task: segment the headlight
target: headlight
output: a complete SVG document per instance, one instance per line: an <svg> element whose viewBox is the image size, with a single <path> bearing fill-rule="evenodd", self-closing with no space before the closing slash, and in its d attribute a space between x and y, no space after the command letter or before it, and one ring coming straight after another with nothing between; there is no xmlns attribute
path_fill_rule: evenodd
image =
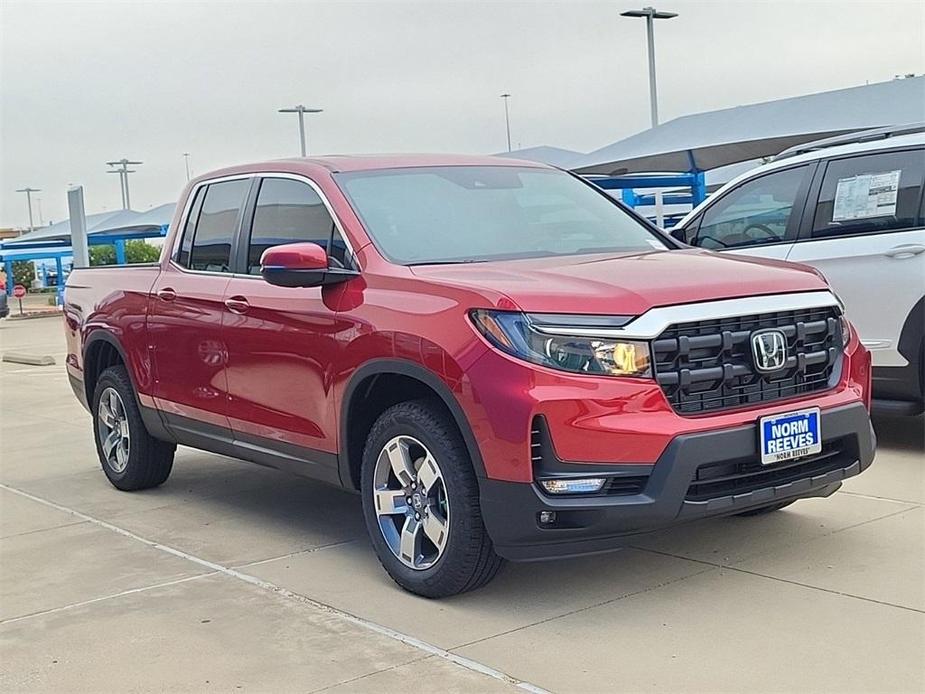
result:
<svg viewBox="0 0 925 694"><path fill-rule="evenodd" d="M843 312L839 316L840 329L842 341L842 347L846 348L850 341L851 333L851 328L849 322Z"/></svg>
<svg viewBox="0 0 925 694"><path fill-rule="evenodd" d="M556 334L544 331L546 321L544 316L514 312L487 310L474 310L469 314L477 328L495 347L511 355L530 362L569 372L599 375L647 377L651 375L651 362L648 342L640 341ZM608 319L623 324L627 319L621 317L592 319L587 316L556 316L556 333L562 332L562 325L573 325L579 333L593 332L593 327L612 328L614 324L607 325Z"/></svg>

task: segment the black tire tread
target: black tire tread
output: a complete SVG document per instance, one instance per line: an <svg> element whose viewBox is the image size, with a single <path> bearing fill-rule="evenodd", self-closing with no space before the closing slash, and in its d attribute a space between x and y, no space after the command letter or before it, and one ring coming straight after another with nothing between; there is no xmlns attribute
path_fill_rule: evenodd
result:
<svg viewBox="0 0 925 694"><path fill-rule="evenodd" d="M463 558L455 563L455 570L448 574L444 565L437 581L430 582L426 579L415 585L411 585L398 574L379 556L380 563L395 581L404 588L422 596L432 598L445 597L473 590L483 586L497 574L504 562L494 551L492 543L479 513L473 513L461 520L466 523L465 536L470 541L462 548ZM470 509L479 509L479 486L464 442L456 426L433 401L426 399L401 402L386 410L377 420L370 431L364 451L363 476L371 475L374 462L367 460L369 446L384 434L385 430L402 420L411 422L425 430L433 441L444 448L455 452L456 457L466 460L465 468L460 476L458 493L464 495L466 503ZM378 528L369 527L370 533L379 532ZM367 489L365 482L360 488ZM460 522L457 515L455 522Z"/></svg>
<svg viewBox="0 0 925 694"><path fill-rule="evenodd" d="M110 482L117 488L124 491L135 491L159 486L167 480L171 472L176 446L175 444L157 439L150 435L144 425L129 375L124 366L118 365L107 368L98 379L93 397L94 437L102 468ZM113 387L119 392L124 404L132 438L129 462L124 472L120 474L114 473L105 462L97 432L97 416L99 397L106 387Z"/></svg>

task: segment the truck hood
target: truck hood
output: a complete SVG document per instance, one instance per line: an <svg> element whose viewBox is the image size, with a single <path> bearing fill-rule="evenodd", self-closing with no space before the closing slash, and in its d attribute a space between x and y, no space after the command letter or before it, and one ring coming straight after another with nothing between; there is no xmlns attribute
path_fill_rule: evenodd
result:
<svg viewBox="0 0 925 694"><path fill-rule="evenodd" d="M653 307L750 296L828 289L825 281L811 267L773 260L724 255L700 249L619 254L592 255L440 265L413 266L412 272L422 279L479 292L492 306L533 312L624 315L639 315Z"/></svg>

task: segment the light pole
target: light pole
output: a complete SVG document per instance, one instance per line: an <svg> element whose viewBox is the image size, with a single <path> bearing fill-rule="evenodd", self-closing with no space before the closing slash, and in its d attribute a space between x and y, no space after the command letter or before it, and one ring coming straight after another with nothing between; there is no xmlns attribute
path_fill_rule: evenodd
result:
<svg viewBox="0 0 925 694"><path fill-rule="evenodd" d="M136 171L127 167L133 165L140 165L144 162L138 161L131 161L124 158L120 160L106 162L107 165L117 167L108 173L117 173L120 177L120 183L122 195L122 203L123 209L130 209L130 201L128 181L128 174Z"/></svg>
<svg viewBox="0 0 925 694"><path fill-rule="evenodd" d="M678 16L677 13L659 11L652 7L645 7L640 10L631 10L622 12L620 16L638 18L643 16L646 20L647 46L648 58L650 103L651 123L653 128L659 124L657 95L654 38L654 19L670 19ZM656 223L661 227L664 221L661 190L655 193L656 211Z"/></svg>
<svg viewBox="0 0 925 694"><path fill-rule="evenodd" d="M40 189L36 189L29 187L23 189L19 189L15 192L21 192L26 193L27 199L29 222L29 230L30 232L34 230L33 214L32 209L32 201L31 194L34 192L40 192Z"/></svg>
<svg viewBox="0 0 925 694"><path fill-rule="evenodd" d="M504 102L507 143L507 151L512 152L510 127L509 108L509 100L512 94L508 93L504 93L500 95Z"/></svg>
<svg viewBox="0 0 925 694"><path fill-rule="evenodd" d="M320 113L324 109L308 108L303 105L298 105L293 107L279 109L278 112L283 113L297 113L298 117L301 149L301 156L305 157L307 152L306 143L306 139L304 123L304 113Z"/></svg>
<svg viewBox="0 0 925 694"><path fill-rule="evenodd" d="M188 182L191 178L190 163L190 153L186 151L183 155L185 162L186 176Z"/></svg>

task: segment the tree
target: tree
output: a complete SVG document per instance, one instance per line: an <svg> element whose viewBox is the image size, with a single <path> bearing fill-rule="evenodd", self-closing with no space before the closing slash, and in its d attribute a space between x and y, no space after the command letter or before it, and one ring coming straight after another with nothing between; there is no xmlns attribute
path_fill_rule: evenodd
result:
<svg viewBox="0 0 925 694"><path fill-rule="evenodd" d="M160 249L147 243L142 239L125 241L126 260L128 264L155 262L159 259ZM90 266L105 265L111 265L116 263L115 249L114 245L94 245L89 248Z"/></svg>
<svg viewBox="0 0 925 694"><path fill-rule="evenodd" d="M34 267L32 261L13 261L13 280L14 284L20 284L29 289L32 287L32 283L35 278Z"/></svg>

